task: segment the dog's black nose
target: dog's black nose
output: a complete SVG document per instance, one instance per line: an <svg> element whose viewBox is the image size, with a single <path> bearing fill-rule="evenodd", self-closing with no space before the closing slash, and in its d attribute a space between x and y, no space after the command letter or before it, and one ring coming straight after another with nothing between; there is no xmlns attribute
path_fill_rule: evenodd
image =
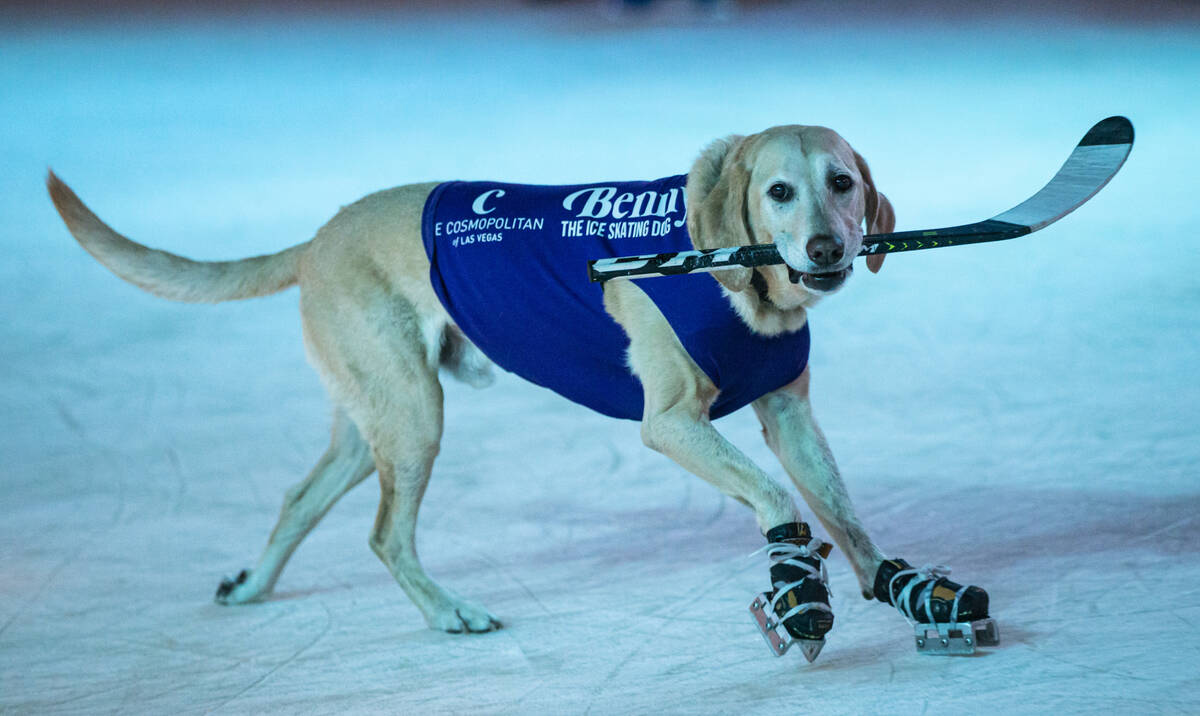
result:
<svg viewBox="0 0 1200 716"><path fill-rule="evenodd" d="M806 252L813 263L820 267L832 266L844 258L844 247L842 242L835 237L827 234L818 234L810 238L806 245Z"/></svg>

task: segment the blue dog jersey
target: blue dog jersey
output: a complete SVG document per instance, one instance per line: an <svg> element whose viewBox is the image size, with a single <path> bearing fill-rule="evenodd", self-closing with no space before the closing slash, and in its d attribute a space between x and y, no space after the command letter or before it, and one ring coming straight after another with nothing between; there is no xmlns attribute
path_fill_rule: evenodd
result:
<svg viewBox="0 0 1200 716"><path fill-rule="evenodd" d="M693 249L685 224L684 174L653 181L559 186L522 185L487 182L448 182L435 187L424 207L422 230L432 284L441 302L462 332L498 366L611 417L641 420L643 412L643 388L627 365L628 336L604 309L602 285L588 281L587 260ZM752 332L736 314L713 277L704 273L643 280L639 284L667 319L690 356L721 392L709 411L711 419L722 417L799 377L808 362L809 328L767 339Z"/></svg>

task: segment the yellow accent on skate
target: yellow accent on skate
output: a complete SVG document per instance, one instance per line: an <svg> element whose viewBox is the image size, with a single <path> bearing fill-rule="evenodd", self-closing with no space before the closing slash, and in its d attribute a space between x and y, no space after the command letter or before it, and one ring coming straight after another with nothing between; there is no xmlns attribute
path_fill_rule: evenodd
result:
<svg viewBox="0 0 1200 716"><path fill-rule="evenodd" d="M954 590L950 589L943 585L936 585L932 591L932 597L935 599L939 599L952 602L956 598L956 593Z"/></svg>

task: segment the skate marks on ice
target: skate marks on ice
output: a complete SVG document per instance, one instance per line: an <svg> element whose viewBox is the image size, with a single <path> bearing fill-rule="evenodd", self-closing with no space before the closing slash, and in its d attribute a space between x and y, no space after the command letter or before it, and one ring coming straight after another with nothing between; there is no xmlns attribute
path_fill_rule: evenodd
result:
<svg viewBox="0 0 1200 716"><path fill-rule="evenodd" d="M206 604L212 579L230 558L258 546L275 510L250 508L216 549L204 546L212 520L193 515L120 526L89 554L89 569L67 570L45 598L0 640L4 652L25 654L21 678L0 695L0 705L92 711L122 703L172 710L182 696L199 708L253 709L345 705L391 709L424 705L447 710L490 704L502 712L590 704L596 712L659 708L687 710L698 704L784 706L799 688L815 703L835 703L856 688L855 708L890 710L918 683L929 702L993 708L1023 704L1007 685L1020 678L1022 697L1052 704L1065 693L1121 689L1151 705L1173 703L1160 686L1185 681L1198 654L1192 643L1175 643L1177 659L1163 660L1155 644L1172 643L1200 622L1197 600L1200 496L1161 497L1009 488L986 480L970 489L943 490L936 504L910 498L923 493L919 485L872 486L866 479L850 479L865 520L891 553L950 564L958 577L989 588L1005 642L990 654L953 664L916 655L909 626L890 607L860 599L848 566L837 551L830 559L837 624L819 661L802 667L802 659L770 659L744 615L746 596L765 587L765 569L746 555L762 545L751 514L664 462L617 443L624 464L609 484L560 474L552 464L526 472L528 490L514 494L502 474L474 479L453 469L430 485L430 524L420 532L428 568L452 588L481 601L507 624L500 633L463 638L431 632L364 547L363 524L377 497L367 488L349 494L285 572L278 597L261 605L227 608ZM170 548L130 554L129 546L153 533ZM1112 633L1129 628L1146 639L1112 650ZM463 536L457 527L473 513L486 530ZM130 594L128 575L159 575ZM294 476L280 474L278 496ZM1083 695L1072 708L1099 703Z"/></svg>
<svg viewBox="0 0 1200 716"><path fill-rule="evenodd" d="M1200 621L1197 600L1200 496L1157 497L1070 490L1011 488L985 477L969 489L942 490L936 503L916 498L928 492L918 484L873 485L861 477L849 479L864 519L890 553L952 565L954 576L989 589L1005 642L990 654L952 664L916 655L909 627L893 608L860 599L846 560L835 551L830 561L837 624L818 663L769 658L744 615L746 596L767 586L764 566L746 556L762 545L751 514L662 460L615 441L620 467L609 482L568 474L533 458L521 476L503 472L504 453L486 457L466 447L473 426L447 441L448 470L432 482L421 537L428 568L452 588L483 603L507 624L500 633L464 638L431 632L363 545L364 523L377 497L369 486L348 495L300 552L280 582L281 594L263 604L232 609L206 605L212 578L238 555L250 554L270 525L275 506L242 510L219 549L204 546L212 521L195 515L119 527L90 553L90 565L112 575L101 582L69 569L32 613L14 623L0 648L39 655L23 666L22 679L0 697L0 705L97 709L120 702L172 709L184 688L176 675L188 673L187 700L199 706L241 709L350 705L390 709L424 705L449 710L491 703L499 710L544 709L565 701L600 712L642 708L693 709L696 704L784 706L798 688L816 703L837 703L847 689L861 689L854 706L890 710L920 682L923 699L979 708L1023 704L1006 685L1020 678L1022 697L1053 703L1065 693L1121 689L1149 704L1171 704L1160 685L1183 682L1198 653L1192 643L1175 643L1178 659L1162 660L1155 644L1174 643ZM171 535L170 549L131 556L128 547L150 534ZM128 574L160 574L132 596L122 585ZM1112 634L1130 628L1146 640L1111 649ZM620 433L599 435L593 459L615 459L605 445ZM598 427L584 419L562 439L569 442ZM459 525L472 514L484 529L480 534L460 534ZM272 477L277 498L294 475ZM528 489L513 493L510 479L524 479ZM517 437L514 452L534 449Z"/></svg>

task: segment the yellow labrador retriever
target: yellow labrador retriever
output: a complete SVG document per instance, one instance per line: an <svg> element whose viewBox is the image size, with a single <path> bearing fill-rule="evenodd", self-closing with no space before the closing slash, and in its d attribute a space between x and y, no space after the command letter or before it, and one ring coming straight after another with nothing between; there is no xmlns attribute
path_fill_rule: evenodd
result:
<svg viewBox="0 0 1200 716"><path fill-rule="evenodd" d="M430 284L430 265L421 236L423 205L437 184L414 184L378 192L342 209L309 241L272 255L227 262L196 262L134 243L107 227L52 172L47 179L52 200L72 234L89 253L120 277L156 295L179 301L214 302L268 295L299 283L305 347L337 407L331 445L307 478L288 492L277 524L256 567L222 583L216 601L229 605L266 598L295 548L341 495L377 470L383 493L369 543L432 628L453 632L486 632L501 625L484 607L441 588L421 567L414 545L415 522L443 431L443 402L439 367L479 387L490 381L490 361L459 331ZM845 283L865 233L893 230L893 207L875 186L865 161L834 130L809 126L784 126L716 141L701 153L686 180L687 228L696 249L774 242L788 265L711 273L740 318L757 334L773 336L803 329L808 309ZM605 284L604 307L629 337L628 363L644 390L643 442L755 511L759 526L782 549L773 553L774 610L795 638L820 640L831 625L823 562L829 548L812 537L789 493L715 430L707 411L720 391L689 355L656 306L635 281L617 280ZM907 616L937 600L943 622L950 599L959 619L986 614L986 604L967 605L961 588L937 575L910 569L902 560L886 560L860 523L808 401L809 372L806 368L792 383L752 401L766 439L815 515L849 559L865 597L896 603ZM878 272L883 256L867 258L868 268Z"/></svg>

